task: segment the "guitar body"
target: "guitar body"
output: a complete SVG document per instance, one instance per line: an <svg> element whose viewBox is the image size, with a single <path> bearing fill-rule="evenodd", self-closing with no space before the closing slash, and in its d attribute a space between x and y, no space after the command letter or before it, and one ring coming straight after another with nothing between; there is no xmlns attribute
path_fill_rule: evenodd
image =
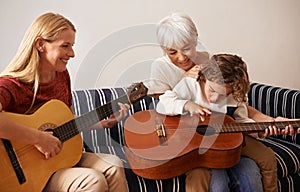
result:
<svg viewBox="0 0 300 192"><path fill-rule="evenodd" d="M47 160L45 158L33 145L24 145L15 141L11 141L19 162L26 178L26 182L22 184L19 184L16 175L6 151L1 141L0 142L0 152L1 156L0 163L0 191L5 192L38 191L42 191L52 174L58 170L64 168L68 168L73 166L80 160L82 153L82 140L80 134L78 134L63 143L63 148L59 154ZM75 118L69 107L62 102L57 100L51 100L45 104L34 113L30 115L24 115L4 112L6 116L14 121L33 128L45 130L50 128L50 130Z"/></svg>
<svg viewBox="0 0 300 192"><path fill-rule="evenodd" d="M126 146L125 150L127 159L132 169L136 174L145 178L154 179L165 179L178 176L190 170L198 167L217 168L226 168L234 166L240 159L241 149L244 136L240 133L216 134L210 135L202 135L196 132L196 129L199 124L209 125L211 123L228 123L234 121L229 117L222 114L213 114L203 122L199 122L199 117L186 115L180 116L167 116L156 113L154 110L136 112L127 119L124 125L124 134ZM164 125L166 137L158 137L156 126L161 123Z"/></svg>
<svg viewBox="0 0 300 192"><path fill-rule="evenodd" d="M147 95L147 87L141 82L139 83L134 83L126 89L126 94L116 99L94 109L75 119L73 114L69 107L65 105L62 101L56 100L51 100L46 103L31 115L26 115L11 113L2 113L13 121L32 128L40 130L46 130L51 129L55 136L63 142L63 147L59 154L47 160L45 158L33 145L25 145L16 141L0 140L0 192L15 192L42 191L52 174L56 172L57 170L74 166L80 159L82 155L82 139L79 133L109 116L119 109L118 102L130 104L135 103ZM24 176L19 183L18 175L23 175L18 172L23 172L25 178L25 182L22 180ZM16 157L10 158L9 154L16 155ZM6 149L10 143L12 147L9 146L9 153Z"/></svg>

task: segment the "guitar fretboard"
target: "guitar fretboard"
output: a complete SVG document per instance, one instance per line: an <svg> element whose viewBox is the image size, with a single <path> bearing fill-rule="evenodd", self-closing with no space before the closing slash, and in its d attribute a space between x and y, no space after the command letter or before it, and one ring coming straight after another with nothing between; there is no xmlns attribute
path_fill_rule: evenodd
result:
<svg viewBox="0 0 300 192"><path fill-rule="evenodd" d="M236 123L214 124L214 123L203 126L201 125L197 127L197 132L201 134L207 134L226 133L245 132L252 132L263 131L270 126L270 125L275 126L280 129L284 129L287 125L292 125L294 129L297 129L300 125L300 120L295 120L297 121L287 121L267 122L260 122L240 123Z"/></svg>
<svg viewBox="0 0 300 192"><path fill-rule="evenodd" d="M55 136L57 137L63 142L73 137L78 134L79 134L80 131L84 131L87 128L97 123L107 117L108 117L119 109L118 102L125 103L129 103L127 96L128 95L125 95L115 100L105 104L93 110L62 125L52 130Z"/></svg>

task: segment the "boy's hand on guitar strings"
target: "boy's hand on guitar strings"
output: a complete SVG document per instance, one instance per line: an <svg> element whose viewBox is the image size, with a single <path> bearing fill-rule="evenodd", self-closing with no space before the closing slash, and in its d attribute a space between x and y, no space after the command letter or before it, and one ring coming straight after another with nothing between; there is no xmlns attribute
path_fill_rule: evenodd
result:
<svg viewBox="0 0 300 192"><path fill-rule="evenodd" d="M281 134L284 135L288 135L292 136L296 134L300 133L300 128L298 128L298 129L295 133L294 127L292 125L288 125L283 129L281 130Z"/></svg>
<svg viewBox="0 0 300 192"><path fill-rule="evenodd" d="M279 135L281 132L281 130L275 126L268 126L270 127L266 128L264 133L260 132L259 134L258 132L259 137L262 138L269 136Z"/></svg>
<svg viewBox="0 0 300 192"><path fill-rule="evenodd" d="M298 130L296 132L294 128L292 125L288 125L283 129L281 129L281 134L286 135L294 136L292 135L297 134L299 134L300 132L300 128L296 129ZM291 121L300 120L298 119L290 119L279 116L274 119L275 123L277 121Z"/></svg>
<svg viewBox="0 0 300 192"><path fill-rule="evenodd" d="M211 111L210 110L199 105L193 102L189 101L184 105L184 110L189 112L191 116L195 115L199 115L200 116L200 120L203 122L205 120L205 116L211 115Z"/></svg>
<svg viewBox="0 0 300 192"><path fill-rule="evenodd" d="M38 140L37 142L34 146L43 154L44 154L46 159L48 159L55 156L56 155L61 151L62 147L62 143L57 137L53 136L53 133L48 131L39 131L40 133L38 137L37 136Z"/></svg>

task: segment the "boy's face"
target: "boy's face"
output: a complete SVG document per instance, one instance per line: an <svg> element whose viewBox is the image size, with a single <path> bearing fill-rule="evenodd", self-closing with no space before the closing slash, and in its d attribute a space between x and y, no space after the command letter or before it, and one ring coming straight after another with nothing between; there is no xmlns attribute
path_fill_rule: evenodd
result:
<svg viewBox="0 0 300 192"><path fill-rule="evenodd" d="M217 103L225 99L228 95L232 93L232 89L223 85L218 84L211 81L206 80L204 87L204 93L208 102L211 103Z"/></svg>
<svg viewBox="0 0 300 192"><path fill-rule="evenodd" d="M172 63L176 65L178 67L186 71L187 71L192 68L195 64L194 65L193 59L196 55L196 47L194 44L190 43L178 48L167 48L163 47L164 52L165 52L170 59Z"/></svg>

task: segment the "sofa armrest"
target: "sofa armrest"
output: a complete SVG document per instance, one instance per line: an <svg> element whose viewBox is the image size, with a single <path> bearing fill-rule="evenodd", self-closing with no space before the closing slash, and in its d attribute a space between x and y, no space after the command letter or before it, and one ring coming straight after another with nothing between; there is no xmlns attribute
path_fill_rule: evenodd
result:
<svg viewBox="0 0 300 192"><path fill-rule="evenodd" d="M288 118L300 118L300 90L295 90L284 88L267 85L259 83L251 83L250 90L248 94L249 101L249 105L255 108L263 113L272 117L276 117L280 116ZM293 136L276 136L282 139L295 143L300 144L300 134Z"/></svg>

